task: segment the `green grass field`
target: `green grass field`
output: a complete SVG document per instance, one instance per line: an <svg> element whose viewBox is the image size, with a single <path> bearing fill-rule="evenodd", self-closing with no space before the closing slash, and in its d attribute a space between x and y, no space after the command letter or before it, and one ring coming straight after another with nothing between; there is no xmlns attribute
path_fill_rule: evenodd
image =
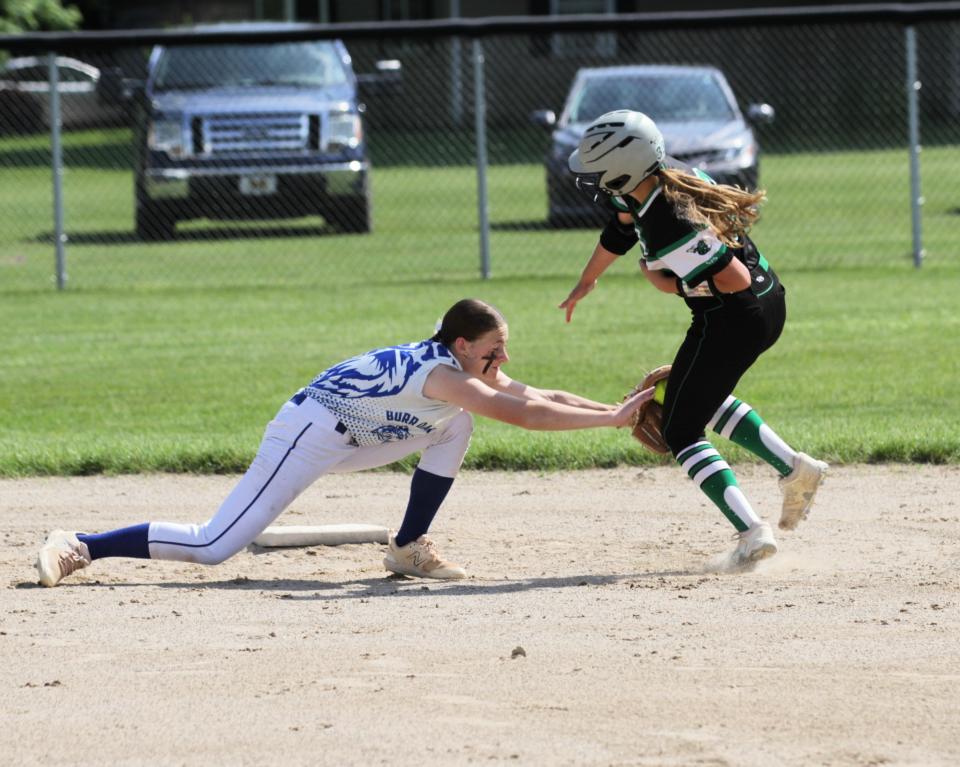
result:
<svg viewBox="0 0 960 767"><path fill-rule="evenodd" d="M493 279L479 280L473 168L386 168L375 171L376 232L368 236L331 235L320 219L304 219L281 231L263 224L240 236L239 230L198 222L180 227L175 242L143 245L132 236L132 180L113 154L102 155L103 134L71 136L66 179L69 290L53 290L49 171L37 163L35 139L15 139L0 145L0 163L17 183L0 186L0 208L8 224L0 234L0 414L0 476L153 471L241 472L254 453L263 427L282 402L326 365L375 346L427 337L441 311L462 296L478 296L498 304L511 322L510 373L518 379L610 400L618 399L648 367L669 361L688 323L683 302L657 293L643 282L632 256L617 264L567 326L556 306L566 295L595 241L596 231L546 229L542 170L536 165L495 167L490 171ZM749 372L736 392L797 447L835 461L960 461L956 288L960 284L955 187L960 158L954 149L924 150L925 167L939 168L926 190L924 227L928 261L922 270L911 267L905 152L765 157L764 181L771 197L755 237L788 286L789 320L782 340ZM608 430L538 434L479 419L467 466L554 469L654 462L623 433ZM733 460L751 460L744 452L721 448Z"/></svg>

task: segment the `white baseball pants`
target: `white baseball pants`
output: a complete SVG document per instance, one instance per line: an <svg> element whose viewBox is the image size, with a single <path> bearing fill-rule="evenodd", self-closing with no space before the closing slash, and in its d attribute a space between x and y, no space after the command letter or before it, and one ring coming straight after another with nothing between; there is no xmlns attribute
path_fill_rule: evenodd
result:
<svg viewBox="0 0 960 767"><path fill-rule="evenodd" d="M338 418L313 399L306 398L300 404L286 403L267 427L256 457L245 474L211 519L200 525L153 522L149 525L148 544L151 558L211 564L221 563L247 546L291 504L297 496L324 474L350 472L387 465L415 452L422 452L418 467L438 476L456 477L467 450L473 430L473 417L465 411L457 415L441 430L403 440L371 446L353 446L350 434L337 431Z"/></svg>

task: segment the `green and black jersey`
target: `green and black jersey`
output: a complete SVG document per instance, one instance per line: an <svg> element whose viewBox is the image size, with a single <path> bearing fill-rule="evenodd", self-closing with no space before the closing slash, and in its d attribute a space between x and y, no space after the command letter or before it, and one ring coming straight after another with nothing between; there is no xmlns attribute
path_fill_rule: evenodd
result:
<svg viewBox="0 0 960 767"><path fill-rule="evenodd" d="M610 202L613 211L632 214L633 222L632 232L629 226L621 224L615 215L601 236L601 244L612 253L623 255L639 241L642 251L641 258L650 269L663 271L678 278L678 293L686 297L710 296L714 294L711 278L736 258L744 263L752 273L758 265L766 271L767 267L750 238L744 235L742 247L730 248L720 241L709 228L700 228L679 217L673 206L666 198L661 187L657 186L644 201L639 202L629 197L611 197ZM686 171L712 183L712 178L669 157L666 166Z"/></svg>

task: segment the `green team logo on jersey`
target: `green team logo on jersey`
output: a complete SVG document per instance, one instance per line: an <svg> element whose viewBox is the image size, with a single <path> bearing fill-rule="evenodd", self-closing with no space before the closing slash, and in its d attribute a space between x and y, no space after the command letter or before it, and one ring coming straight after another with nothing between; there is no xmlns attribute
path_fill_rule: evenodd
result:
<svg viewBox="0 0 960 767"><path fill-rule="evenodd" d="M687 253L694 253L698 255L705 255L709 253L711 249L709 244L705 240L701 239L692 247L687 249Z"/></svg>

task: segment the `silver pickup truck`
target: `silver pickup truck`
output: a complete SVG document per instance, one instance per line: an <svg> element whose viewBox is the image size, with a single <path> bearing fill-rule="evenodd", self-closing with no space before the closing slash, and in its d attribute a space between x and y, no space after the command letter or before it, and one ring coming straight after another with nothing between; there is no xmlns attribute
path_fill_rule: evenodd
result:
<svg viewBox="0 0 960 767"><path fill-rule="evenodd" d="M319 214L340 231L364 233L372 230L370 174L357 81L346 46L337 40L266 43L197 44L155 47L150 56L137 129L136 192L136 233L144 240L170 239L174 234L176 221L199 217L273 219Z"/></svg>

